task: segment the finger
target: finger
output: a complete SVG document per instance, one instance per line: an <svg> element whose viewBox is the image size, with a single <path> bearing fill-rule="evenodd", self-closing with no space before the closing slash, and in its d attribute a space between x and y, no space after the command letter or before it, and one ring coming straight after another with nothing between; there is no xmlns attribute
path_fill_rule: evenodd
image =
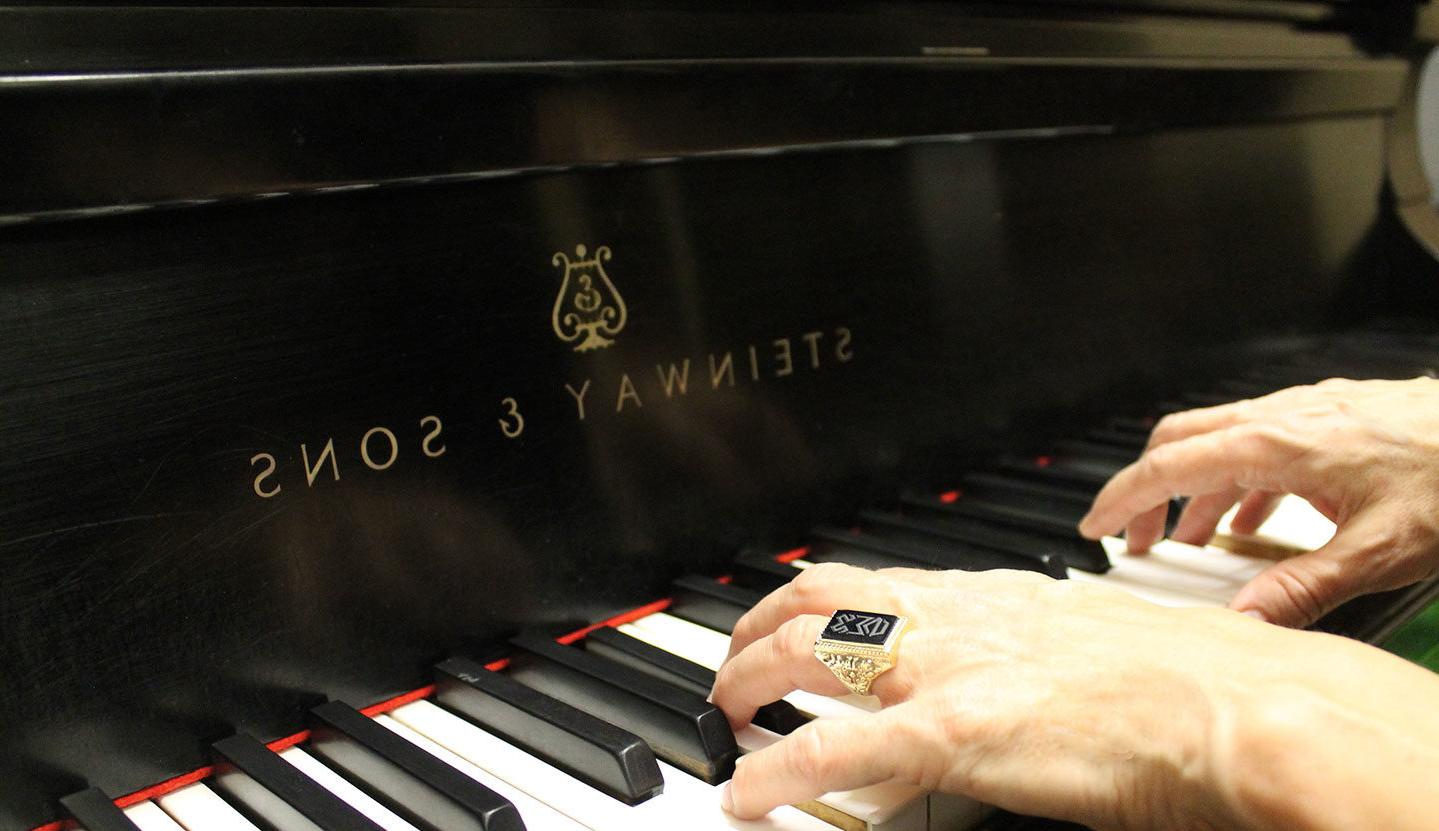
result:
<svg viewBox="0 0 1439 831"><path fill-rule="evenodd" d="M758 819L778 806L806 802L826 793L853 789L893 779L909 780L917 761L913 746L900 735L906 714L904 705L878 713L848 718L825 719L812 722L771 746L743 757L721 798L723 807L741 819Z"/></svg>
<svg viewBox="0 0 1439 831"><path fill-rule="evenodd" d="M1151 509L1130 520L1125 532L1127 550L1133 554L1148 552L1151 547L1163 537L1168 506L1167 501L1165 504Z"/></svg>
<svg viewBox="0 0 1439 831"><path fill-rule="evenodd" d="M1184 509L1176 526L1171 538L1177 541L1200 546L1207 544L1212 538L1221 519L1245 493L1240 488L1231 488L1217 493L1198 496L1191 499Z"/></svg>
<svg viewBox="0 0 1439 831"><path fill-rule="evenodd" d="M1371 512L1346 524L1328 544L1314 551L1279 561L1253 578L1231 601L1230 608L1281 625L1295 627L1308 625L1346 601L1361 594L1396 588L1423 577L1425 572L1415 570L1417 557L1409 557L1409 547L1397 541L1392 523Z"/></svg>
<svg viewBox="0 0 1439 831"><path fill-rule="evenodd" d="M787 584L763 598L736 623L732 635L727 660L732 658L756 640L771 634L784 622L801 614L830 614L840 607L905 615L907 593L898 591L897 587L913 581L896 575L903 570L888 570L877 572L836 563L822 563L806 569Z"/></svg>
<svg viewBox="0 0 1439 831"><path fill-rule="evenodd" d="M1278 485L1278 479L1292 459L1293 447L1274 440L1271 433L1259 425L1243 424L1156 447L1114 476L1100 492L1089 512L1080 523L1080 530L1087 537L1095 539L1116 532L1139 514L1164 504L1173 494L1198 495L1220 492L1237 487L1288 490Z"/></svg>
<svg viewBox="0 0 1439 831"><path fill-rule="evenodd" d="M1234 426L1244 422L1251 408L1250 402L1244 401L1172 413L1164 416L1157 422L1151 432L1145 450L1202 434Z"/></svg>
<svg viewBox="0 0 1439 831"><path fill-rule="evenodd" d="M836 697L849 691L814 654L814 644L827 624L828 617L816 615L800 615L784 623L772 634L757 640L725 662L716 674L716 680L709 699L725 713L734 729L738 729L751 721L758 707L781 698L792 691L800 690Z"/></svg>
<svg viewBox="0 0 1439 831"><path fill-rule="evenodd" d="M1264 491L1253 491L1245 497L1230 524L1230 529L1233 533L1249 535L1256 534L1261 526L1272 516L1281 501L1283 494Z"/></svg>

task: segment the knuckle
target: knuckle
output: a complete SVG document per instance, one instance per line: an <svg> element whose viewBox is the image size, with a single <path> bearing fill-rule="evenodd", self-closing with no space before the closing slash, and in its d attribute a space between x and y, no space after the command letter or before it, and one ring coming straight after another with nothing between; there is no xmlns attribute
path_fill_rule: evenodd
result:
<svg viewBox="0 0 1439 831"><path fill-rule="evenodd" d="M803 620L796 618L788 621L781 625L774 639L774 647L782 660L809 653L813 648L813 638Z"/></svg>
<svg viewBox="0 0 1439 831"><path fill-rule="evenodd" d="M802 604L821 598L826 592L829 586L836 582L850 567L841 563L823 562L805 569L789 583L790 592L794 600Z"/></svg>
<svg viewBox="0 0 1439 831"><path fill-rule="evenodd" d="M754 615L746 613L737 621L731 633L731 638L732 642L737 644L748 643L754 640L753 630L756 625Z"/></svg>
<svg viewBox="0 0 1439 831"><path fill-rule="evenodd" d="M830 760L831 744L824 732L822 723L813 723L792 734L790 738L791 745L789 762L793 770L805 781L824 781L830 769Z"/></svg>
<svg viewBox="0 0 1439 831"><path fill-rule="evenodd" d="M1177 413L1171 413L1160 418L1152 428L1149 443L1151 447L1167 442L1171 436L1175 435L1181 430L1184 420L1183 414Z"/></svg>
<svg viewBox="0 0 1439 831"><path fill-rule="evenodd" d="M1286 603L1308 621L1316 620L1327 611L1330 603L1328 595L1314 576L1307 572L1284 569L1274 574L1274 584Z"/></svg>
<svg viewBox="0 0 1439 831"><path fill-rule="evenodd" d="M1174 445L1162 445L1147 451L1138 462L1141 474L1148 479L1159 482L1167 482L1173 473L1175 457Z"/></svg>

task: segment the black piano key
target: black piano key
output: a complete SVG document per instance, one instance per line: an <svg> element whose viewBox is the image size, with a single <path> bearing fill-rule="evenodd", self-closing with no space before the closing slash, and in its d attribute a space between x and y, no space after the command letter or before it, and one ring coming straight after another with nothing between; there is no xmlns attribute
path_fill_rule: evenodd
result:
<svg viewBox="0 0 1439 831"><path fill-rule="evenodd" d="M705 667L625 634L614 628L605 627L590 633L583 641L586 649L616 662L632 667L699 696L707 697L715 684L715 672ZM787 735L810 720L786 701L778 701L760 708L753 719L753 724L776 733Z"/></svg>
<svg viewBox="0 0 1439 831"><path fill-rule="evenodd" d="M1081 439L1066 439L1054 442L1055 457L1063 462L1072 463L1082 462L1098 469L1112 469L1116 472L1131 463L1138 457L1138 453L1126 448L1099 442Z"/></svg>
<svg viewBox="0 0 1439 831"><path fill-rule="evenodd" d="M811 531L812 547L816 560L845 557L844 549L866 553L875 558L892 558L899 567L915 567L972 571L1011 569L1034 571L1059 579L1067 578L1064 561L1059 557L1043 554L1027 556L945 540L930 542L895 539L830 527L819 527Z"/></svg>
<svg viewBox="0 0 1439 831"><path fill-rule="evenodd" d="M465 658L452 658L437 664L436 702L502 738L621 801L633 806L660 793L664 784L654 753L640 737Z"/></svg>
<svg viewBox="0 0 1439 831"><path fill-rule="evenodd" d="M969 473L962 477L962 496L985 498L1012 503L1026 503L1037 509L1042 509L1064 517L1072 517L1077 524L1092 502L1091 494L1079 492L1072 488L1052 483L995 473Z"/></svg>
<svg viewBox="0 0 1439 831"><path fill-rule="evenodd" d="M1081 539L1076 522L1071 516L1059 515L1049 510L977 496L965 496L952 502L947 502L937 497L906 495L902 501L905 506L957 517L985 521L1001 526L1009 526L1070 539Z"/></svg>
<svg viewBox="0 0 1439 831"><path fill-rule="evenodd" d="M381 831L380 826L321 786L252 737L240 733L211 745L219 763L212 784L232 805L264 831Z"/></svg>
<svg viewBox="0 0 1439 831"><path fill-rule="evenodd" d="M523 831L524 825L519 813L508 800L344 703L332 701L311 710L312 728L310 750L367 793L423 831Z"/></svg>
<svg viewBox="0 0 1439 831"><path fill-rule="evenodd" d="M762 598L763 594L744 587L722 583L710 578L697 575L686 575L672 582L672 605L667 611L673 615L710 628L731 633L739 618Z"/></svg>
<svg viewBox="0 0 1439 831"><path fill-rule="evenodd" d="M730 778L739 751L725 715L702 697L673 687L650 676L581 649L561 645L539 633L523 633L510 641L523 652L512 657L509 673L520 682L643 737L658 757L714 785Z"/></svg>
<svg viewBox="0 0 1439 831"><path fill-rule="evenodd" d="M1312 374L1308 383L1315 383L1332 378L1399 380L1434 374L1434 365L1427 363L1417 364L1387 360L1381 356L1364 357L1351 355L1342 357L1319 357L1298 359L1295 364L1308 370Z"/></svg>
<svg viewBox="0 0 1439 831"><path fill-rule="evenodd" d="M1432 369L1439 365L1439 354L1430 346L1411 343L1407 344L1370 334L1362 338L1348 338L1335 343L1326 353L1335 356L1341 362L1361 363L1379 368L1421 373L1425 369Z"/></svg>
<svg viewBox="0 0 1439 831"><path fill-rule="evenodd" d="M1047 483L1057 487L1064 487L1092 498L1112 477L1112 473L1069 466L1050 457L1041 463L1033 459L1011 457L1001 459L994 465L997 471L1005 474Z"/></svg>
<svg viewBox="0 0 1439 831"><path fill-rule="evenodd" d="M1180 397L1185 409L1202 408L1217 406L1234 402L1240 399L1238 395L1216 392L1203 392L1192 391L1183 393Z"/></svg>
<svg viewBox="0 0 1439 831"><path fill-rule="evenodd" d="M1240 379L1227 379L1219 382L1217 386L1220 392L1227 395L1234 395L1242 399L1250 399L1264 396L1276 391L1277 387L1271 384L1256 381L1251 379L1242 378Z"/></svg>
<svg viewBox="0 0 1439 831"><path fill-rule="evenodd" d="M768 593L780 588L792 580L800 571L791 564L777 561L773 553L760 549L749 548L742 551L733 562L734 579L736 584L762 593Z"/></svg>
<svg viewBox="0 0 1439 831"><path fill-rule="evenodd" d="M1105 428L1119 433L1142 436L1147 438L1152 431L1155 422L1152 418L1144 417L1135 417L1113 416L1105 420Z"/></svg>
<svg viewBox="0 0 1439 831"><path fill-rule="evenodd" d="M1111 565L1100 542L1041 533L958 516L942 516L932 512L916 512L905 514L882 512L866 512L860 517L868 528L927 535L947 540L984 546L1009 552L1013 555L1041 559L1046 555L1072 567L1095 573L1105 573Z"/></svg>
<svg viewBox="0 0 1439 831"><path fill-rule="evenodd" d="M68 795L60 799L61 806L86 831L140 831L137 827L109 797L97 787Z"/></svg>
<svg viewBox="0 0 1439 831"><path fill-rule="evenodd" d="M1264 384L1276 390L1296 386L1309 385L1324 379L1324 373L1316 368L1294 365L1273 365L1248 369L1242 376L1251 382Z"/></svg>
<svg viewBox="0 0 1439 831"><path fill-rule="evenodd" d="M1088 429L1084 434L1086 439L1101 444L1125 449L1132 453L1132 458L1137 458L1147 445L1148 437L1148 431L1141 433L1128 432L1106 427Z"/></svg>
<svg viewBox="0 0 1439 831"><path fill-rule="evenodd" d="M942 566L904 558L862 546L852 544L849 540L837 541L820 539L811 541L810 552L807 559L814 563L841 563L859 568L874 570L890 568L924 568L932 570L943 570Z"/></svg>

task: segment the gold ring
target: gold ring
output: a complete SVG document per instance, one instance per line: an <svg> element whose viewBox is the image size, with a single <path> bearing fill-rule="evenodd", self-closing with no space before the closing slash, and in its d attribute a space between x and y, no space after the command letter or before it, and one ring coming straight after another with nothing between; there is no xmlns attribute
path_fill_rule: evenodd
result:
<svg viewBox="0 0 1439 831"><path fill-rule="evenodd" d="M859 695L870 695L871 685L877 677L895 666L897 659L897 645L908 624L907 618L888 614L850 610L836 610L814 644L814 654L852 692Z"/></svg>

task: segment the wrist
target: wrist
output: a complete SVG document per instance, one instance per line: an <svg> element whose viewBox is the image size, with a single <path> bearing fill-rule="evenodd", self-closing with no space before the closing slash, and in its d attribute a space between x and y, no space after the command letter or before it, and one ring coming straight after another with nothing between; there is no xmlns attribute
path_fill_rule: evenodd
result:
<svg viewBox="0 0 1439 831"><path fill-rule="evenodd" d="M1420 828L1425 824L1407 825L1426 815L1438 794L1433 783L1439 771L1439 720L1428 705L1439 688L1434 676L1371 647L1325 635L1278 630L1289 640L1287 653L1307 656L1284 666L1286 671L1235 676L1216 711L1211 757L1215 789L1234 828L1324 831L1365 827Z"/></svg>

